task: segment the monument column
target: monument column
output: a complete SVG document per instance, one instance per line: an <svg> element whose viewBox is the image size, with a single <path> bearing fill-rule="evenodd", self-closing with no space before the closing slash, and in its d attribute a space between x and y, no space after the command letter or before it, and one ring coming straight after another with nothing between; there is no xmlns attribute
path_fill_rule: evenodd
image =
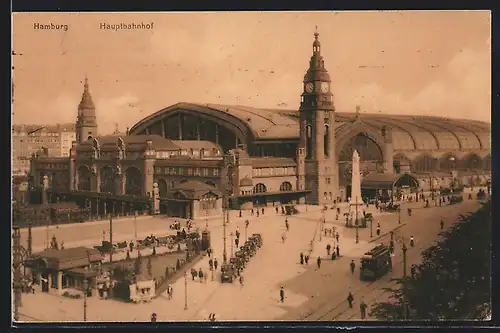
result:
<svg viewBox="0 0 500 333"><path fill-rule="evenodd" d="M360 162L360 157L356 149L353 153L352 162L352 170L351 185L350 206L362 206L364 205L362 196L361 191L361 185Z"/></svg>

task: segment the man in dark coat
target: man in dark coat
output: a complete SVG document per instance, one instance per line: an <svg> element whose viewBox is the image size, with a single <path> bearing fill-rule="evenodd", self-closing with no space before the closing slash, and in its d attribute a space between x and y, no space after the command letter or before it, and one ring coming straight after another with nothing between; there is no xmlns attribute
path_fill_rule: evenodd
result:
<svg viewBox="0 0 500 333"><path fill-rule="evenodd" d="M354 274L355 269L355 265L354 260L351 260L350 267L351 273Z"/></svg>
<svg viewBox="0 0 500 333"><path fill-rule="evenodd" d="M214 266L214 270L217 270L218 264L218 262L216 258L214 260L214 264L213 262Z"/></svg>
<svg viewBox="0 0 500 333"><path fill-rule="evenodd" d="M360 304L360 309L361 319L365 319L366 315L366 312L367 306L364 302L363 299Z"/></svg>
<svg viewBox="0 0 500 333"><path fill-rule="evenodd" d="M349 307L351 308L354 306L352 306L354 298L353 297L352 293L350 291L347 298L348 304L349 302Z"/></svg>
<svg viewBox="0 0 500 333"><path fill-rule="evenodd" d="M317 262L317 268L320 269L321 265L321 259L318 255Z"/></svg>
<svg viewBox="0 0 500 333"><path fill-rule="evenodd" d="M280 301L283 303L284 302L285 294L283 287L281 287L280 290Z"/></svg>

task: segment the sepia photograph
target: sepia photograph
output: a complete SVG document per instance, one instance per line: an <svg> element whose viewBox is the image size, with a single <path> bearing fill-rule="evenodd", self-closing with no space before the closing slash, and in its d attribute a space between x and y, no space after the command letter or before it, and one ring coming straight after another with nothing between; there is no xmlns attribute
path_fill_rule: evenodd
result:
<svg viewBox="0 0 500 333"><path fill-rule="evenodd" d="M14 323L173 322L334 322L480 321L491 320L491 11L323 11L227 12L20 12L12 14L12 147L12 318Z"/></svg>

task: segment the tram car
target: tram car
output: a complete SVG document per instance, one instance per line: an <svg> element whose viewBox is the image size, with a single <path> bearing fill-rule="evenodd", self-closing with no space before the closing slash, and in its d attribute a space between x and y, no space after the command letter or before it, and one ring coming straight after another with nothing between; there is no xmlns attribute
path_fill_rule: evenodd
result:
<svg viewBox="0 0 500 333"><path fill-rule="evenodd" d="M390 250L388 246L381 244L364 254L361 258L360 273L360 280L365 281L374 281L387 274L391 267L391 263Z"/></svg>
<svg viewBox="0 0 500 333"><path fill-rule="evenodd" d="M233 265L234 264L225 264L221 266L221 282L224 283L232 283L233 281L235 269Z"/></svg>

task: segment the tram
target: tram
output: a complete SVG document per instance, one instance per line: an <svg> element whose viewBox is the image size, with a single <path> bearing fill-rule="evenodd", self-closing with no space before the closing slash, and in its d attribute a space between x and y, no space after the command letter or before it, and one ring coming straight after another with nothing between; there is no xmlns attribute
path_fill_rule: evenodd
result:
<svg viewBox="0 0 500 333"><path fill-rule="evenodd" d="M388 273L392 265L389 247L385 245L381 244L364 254L361 258L360 273L360 280L365 281L373 281L378 279Z"/></svg>

